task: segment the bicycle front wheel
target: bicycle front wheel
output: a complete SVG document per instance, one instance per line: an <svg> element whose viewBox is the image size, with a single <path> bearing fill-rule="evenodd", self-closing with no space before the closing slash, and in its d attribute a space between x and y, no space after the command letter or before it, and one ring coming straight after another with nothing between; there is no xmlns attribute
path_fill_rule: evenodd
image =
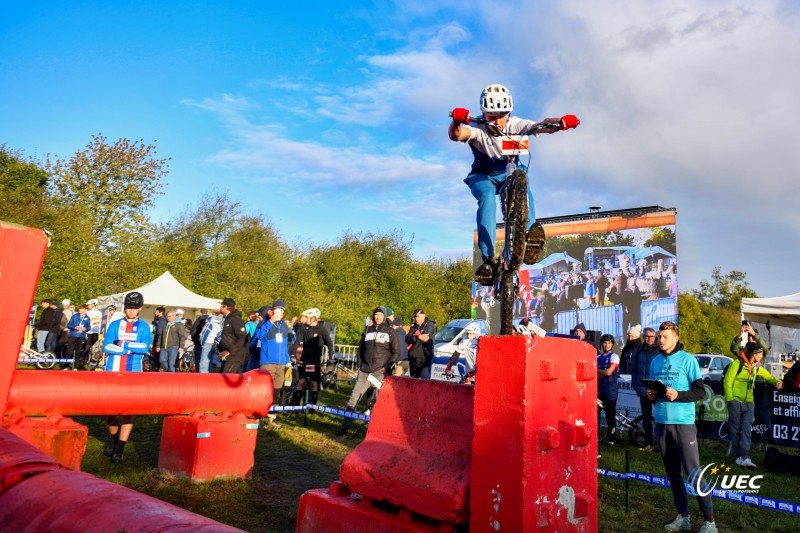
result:
<svg viewBox="0 0 800 533"><path fill-rule="evenodd" d="M643 447L651 443L646 442L645 437L645 433L643 427L643 416L640 415L633 420L631 425L628 429L629 438L630 442L638 447Z"/></svg>
<svg viewBox="0 0 800 533"><path fill-rule="evenodd" d="M517 271L524 261L526 242L526 228L528 221L529 211L527 189L527 176L524 171L516 169L509 178L508 188L505 192L506 211L505 232L505 246L504 250L507 269Z"/></svg>
<svg viewBox="0 0 800 533"><path fill-rule="evenodd" d="M56 362L56 356L51 352L45 352L39 353L39 355L35 364L37 368L42 369L51 369L55 366Z"/></svg>

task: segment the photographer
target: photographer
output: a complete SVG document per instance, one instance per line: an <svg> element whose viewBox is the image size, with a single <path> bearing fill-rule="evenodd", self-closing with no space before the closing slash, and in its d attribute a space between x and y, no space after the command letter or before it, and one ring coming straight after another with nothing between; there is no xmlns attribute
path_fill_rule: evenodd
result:
<svg viewBox="0 0 800 533"><path fill-rule="evenodd" d="M744 353L745 347L748 342L754 342L761 346L765 355L769 352L768 347L764 340L759 335L757 330L751 326L749 322L743 319L740 333L731 341L730 350L734 357L734 359L738 359L740 355Z"/></svg>

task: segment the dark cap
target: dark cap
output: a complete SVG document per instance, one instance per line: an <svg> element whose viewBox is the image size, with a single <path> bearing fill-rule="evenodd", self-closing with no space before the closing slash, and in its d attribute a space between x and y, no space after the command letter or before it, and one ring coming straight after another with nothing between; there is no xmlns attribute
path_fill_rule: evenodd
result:
<svg viewBox="0 0 800 533"><path fill-rule="evenodd" d="M258 315L262 317L262 318L266 320L266 319L271 317L272 306L268 305L261 307L258 311Z"/></svg>
<svg viewBox="0 0 800 533"><path fill-rule="evenodd" d="M763 347L759 344L755 342L748 342L745 347L746 353L749 355L753 355L759 353L763 353Z"/></svg>
<svg viewBox="0 0 800 533"><path fill-rule="evenodd" d="M574 327L574 331L580 330L586 333L586 331L587 331L585 326L583 323L579 323Z"/></svg>
<svg viewBox="0 0 800 533"><path fill-rule="evenodd" d="M228 307L235 307L236 303L234 299L230 298L226 298L222 300L221 305Z"/></svg>
<svg viewBox="0 0 800 533"><path fill-rule="evenodd" d="M383 306L379 306L375 308L372 313L373 317L376 313L380 313L384 315L385 316L386 314L385 309Z"/></svg>
<svg viewBox="0 0 800 533"><path fill-rule="evenodd" d="M272 305L273 309L284 309L285 311L286 306L285 302L279 299L274 301Z"/></svg>
<svg viewBox="0 0 800 533"><path fill-rule="evenodd" d="M415 309L413 313L413 316L421 315L425 315L425 312L420 308L416 309Z"/></svg>
<svg viewBox="0 0 800 533"><path fill-rule="evenodd" d="M386 312L386 316L394 316L394 312L391 308L387 306L383 306Z"/></svg>
<svg viewBox="0 0 800 533"><path fill-rule="evenodd" d="M393 325L396 326L401 326L403 325L402 320L400 317L395 317L393 321Z"/></svg>

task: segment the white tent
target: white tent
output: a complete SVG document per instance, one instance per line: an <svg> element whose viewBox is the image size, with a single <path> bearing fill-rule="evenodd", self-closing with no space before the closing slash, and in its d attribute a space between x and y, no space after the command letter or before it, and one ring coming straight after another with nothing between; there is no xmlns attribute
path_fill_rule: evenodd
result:
<svg viewBox="0 0 800 533"><path fill-rule="evenodd" d="M770 350L767 360L772 364L777 364L780 360L780 354L785 354L800 350L800 293L770 298L742 298L741 311L744 319L749 321L753 327L759 330L759 334L767 340Z"/></svg>
<svg viewBox="0 0 800 533"><path fill-rule="evenodd" d="M143 320L152 320L155 308L159 306L170 308L183 308L186 312L186 317L193 320L199 309L217 310L221 303L221 299L210 298L196 294L182 285L169 271L165 271L161 276L140 287L120 293L98 297L98 308L104 309L111 305L115 305L118 310L122 310L125 294L135 291L143 294L145 305L140 315Z"/></svg>

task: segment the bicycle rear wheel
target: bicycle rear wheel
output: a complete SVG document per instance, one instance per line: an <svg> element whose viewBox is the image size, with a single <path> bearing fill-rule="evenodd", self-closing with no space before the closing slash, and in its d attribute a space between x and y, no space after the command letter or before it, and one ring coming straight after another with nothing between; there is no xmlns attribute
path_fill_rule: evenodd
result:
<svg viewBox="0 0 800 533"><path fill-rule="evenodd" d="M508 179L507 188L504 193L505 205L505 236L504 257L507 270L517 271L522 264L525 255L526 241L526 228L528 220L529 211L527 191L527 176L524 171L517 168Z"/></svg>
<svg viewBox="0 0 800 533"><path fill-rule="evenodd" d="M628 429L629 438L630 442L638 447L644 447L649 444L645 439L645 433L643 427L643 416L641 415L633 420L630 427Z"/></svg>
<svg viewBox="0 0 800 533"><path fill-rule="evenodd" d="M55 366L56 362L56 356L52 352L46 351L40 353L35 364L37 368L42 369L51 369Z"/></svg>

